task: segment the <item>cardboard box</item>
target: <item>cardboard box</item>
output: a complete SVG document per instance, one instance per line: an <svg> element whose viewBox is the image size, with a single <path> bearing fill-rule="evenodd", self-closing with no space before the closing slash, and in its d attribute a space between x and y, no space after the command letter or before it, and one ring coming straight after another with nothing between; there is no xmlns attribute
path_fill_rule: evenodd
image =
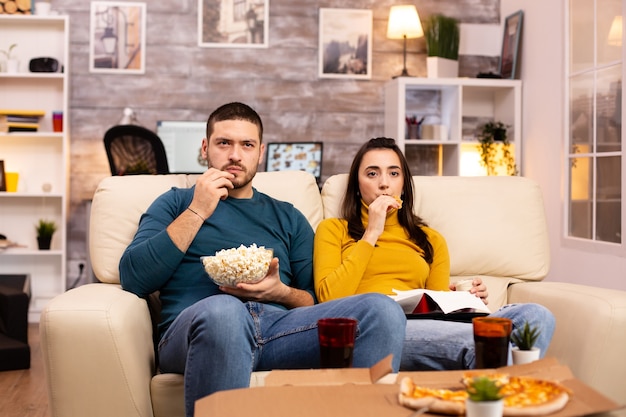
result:
<svg viewBox="0 0 626 417"><path fill-rule="evenodd" d="M461 388L461 371L402 372L396 375L390 373L390 356L370 369L340 369L277 371L270 372L265 379L265 386L219 392L196 401L195 417L238 417L242 416L265 417L291 417L295 415L303 417L344 417L348 416L371 417L409 417L413 411L398 404L397 398L399 387L395 382L406 375L412 378L420 385L443 388ZM501 368L497 370L514 375L523 375L558 381L572 390L573 394L565 408L549 417L569 417L608 412L619 409L619 405L576 379L567 367L550 358L523 365Z"/></svg>

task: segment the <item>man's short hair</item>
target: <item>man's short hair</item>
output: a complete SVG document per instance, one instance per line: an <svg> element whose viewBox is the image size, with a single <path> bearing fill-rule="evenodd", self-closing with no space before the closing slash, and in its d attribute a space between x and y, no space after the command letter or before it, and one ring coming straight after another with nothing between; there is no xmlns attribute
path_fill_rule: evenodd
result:
<svg viewBox="0 0 626 417"><path fill-rule="evenodd" d="M207 121L206 132L206 138L209 139L214 129L214 124L217 122L231 120L240 120L247 121L256 125L258 129L260 142L262 142L263 130L263 125L260 117L257 112L248 105L238 102L232 102L221 106L211 113Z"/></svg>

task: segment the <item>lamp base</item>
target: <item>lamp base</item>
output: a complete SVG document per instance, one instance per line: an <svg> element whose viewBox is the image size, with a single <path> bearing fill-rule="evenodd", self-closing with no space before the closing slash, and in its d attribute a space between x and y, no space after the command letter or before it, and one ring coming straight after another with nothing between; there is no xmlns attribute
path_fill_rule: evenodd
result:
<svg viewBox="0 0 626 417"><path fill-rule="evenodd" d="M400 77L414 77L410 75L409 75L407 70L405 67L400 75L396 75L391 78L394 79Z"/></svg>

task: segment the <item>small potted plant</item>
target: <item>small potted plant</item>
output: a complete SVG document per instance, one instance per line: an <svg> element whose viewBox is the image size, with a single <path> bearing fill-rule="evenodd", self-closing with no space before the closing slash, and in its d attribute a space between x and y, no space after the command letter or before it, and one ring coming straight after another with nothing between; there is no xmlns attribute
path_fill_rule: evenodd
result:
<svg viewBox="0 0 626 417"><path fill-rule="evenodd" d="M0 50L0 53L5 56L6 62L6 71L9 72L13 73L14 72L18 72L19 62L17 59L12 56L12 51L17 47L17 43L12 43L7 50Z"/></svg>
<svg viewBox="0 0 626 417"><path fill-rule="evenodd" d="M502 417L504 405L503 402L503 396L500 391L503 384L500 378L493 378L486 375L484 376L475 376L466 382L466 390L468 394L468 398L466 401L466 417Z"/></svg>
<svg viewBox="0 0 626 417"><path fill-rule="evenodd" d="M40 219L36 227L38 246L40 250L49 250L51 246L51 241L53 234L57 231L57 226L55 222L42 219Z"/></svg>
<svg viewBox="0 0 626 417"><path fill-rule="evenodd" d="M530 325L527 321L524 326L515 330L511 335L511 342L515 345L512 349L512 358L514 364L522 364L531 362L538 359L540 355L540 349L534 346L540 334L538 328Z"/></svg>
<svg viewBox="0 0 626 417"><path fill-rule="evenodd" d="M497 175L499 167L505 167L507 175L517 175L518 172L511 146L507 133L508 127L500 121L492 122L490 121L482 126L477 134L477 138L479 143L478 148L480 152L481 160L481 165L485 167L488 175Z"/></svg>
<svg viewBox="0 0 626 417"><path fill-rule="evenodd" d="M454 18L445 16L438 14L430 16L424 23L424 32L427 48L427 72L429 78L450 77L458 77L458 55L460 40L460 32L458 20Z"/></svg>

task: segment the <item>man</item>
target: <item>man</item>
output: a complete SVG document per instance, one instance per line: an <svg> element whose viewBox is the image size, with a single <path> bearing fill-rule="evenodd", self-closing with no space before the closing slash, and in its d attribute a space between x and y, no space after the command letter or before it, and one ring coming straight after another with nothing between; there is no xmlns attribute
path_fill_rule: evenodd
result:
<svg viewBox="0 0 626 417"><path fill-rule="evenodd" d="M162 372L184 373L186 414L193 417L194 401L216 391L249 386L251 371L281 368L319 368L319 349L317 335L317 319L325 317L352 317L359 321L353 359L354 367L369 367L392 352L394 370L398 371L406 322L401 308L386 295L366 294L316 305L314 296L312 262L313 231L305 217L289 203L277 201L255 190L251 182L264 155L262 120L253 109L243 103L228 103L215 110L208 118L206 136L202 142L202 154L210 167L190 189L172 189L158 198L141 218L138 232L120 260L120 275L123 288L140 296L159 290L162 304L162 320L159 326L159 367ZM237 288L218 287L206 276L199 258L219 250L253 244L274 249L274 257L265 278L257 284L238 284Z"/></svg>

